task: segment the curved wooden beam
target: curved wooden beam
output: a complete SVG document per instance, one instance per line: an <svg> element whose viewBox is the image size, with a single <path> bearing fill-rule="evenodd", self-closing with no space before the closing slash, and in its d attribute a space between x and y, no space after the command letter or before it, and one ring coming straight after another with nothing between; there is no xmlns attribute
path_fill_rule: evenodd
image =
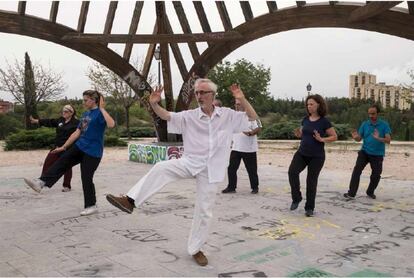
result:
<svg viewBox="0 0 414 278"><path fill-rule="evenodd" d="M138 96L141 103L146 107L153 117L158 136L160 141L167 141L166 122L161 120L153 111L150 106L148 100L149 95L152 89L143 76L131 65L119 55L110 49L103 45L98 43L89 43L85 44L67 41L60 39L67 34L75 32L75 30L60 24L57 24L43 19L31 16L22 16L16 13L0 11L0 32L13 34L17 34L40 39L55 43L77 51L89 57L105 66L121 77L135 92Z"/></svg>
<svg viewBox="0 0 414 278"><path fill-rule="evenodd" d="M177 100L176 111L187 110L191 100L191 92L188 92L189 84L195 74L202 77L207 75L210 69L232 52L238 48L250 42L263 37L281 32L298 29L320 27L334 27L363 30L383 33L409 39L414 41L414 16L400 11L388 10L362 21L354 22L349 22L349 18L352 12L356 9L365 5L363 4L342 4L339 2L334 5L308 4L301 7L296 7L278 10L255 18L236 27L232 30L239 33L243 38L239 40L234 40L221 43L217 43L208 47L194 63L182 85L179 96Z"/></svg>

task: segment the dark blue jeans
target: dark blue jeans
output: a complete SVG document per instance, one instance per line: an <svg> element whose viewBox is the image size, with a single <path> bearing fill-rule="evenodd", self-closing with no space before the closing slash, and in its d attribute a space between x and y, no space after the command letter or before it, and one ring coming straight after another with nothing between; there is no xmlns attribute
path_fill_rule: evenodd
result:
<svg viewBox="0 0 414 278"><path fill-rule="evenodd" d="M368 188L366 192L369 195L373 194L379 183L381 177L383 160L383 156L368 155L364 150L360 150L354 167L350 183L348 194L354 198L357 193L360 181L360 177L364 169L369 162L372 170L370 178L370 182Z"/></svg>

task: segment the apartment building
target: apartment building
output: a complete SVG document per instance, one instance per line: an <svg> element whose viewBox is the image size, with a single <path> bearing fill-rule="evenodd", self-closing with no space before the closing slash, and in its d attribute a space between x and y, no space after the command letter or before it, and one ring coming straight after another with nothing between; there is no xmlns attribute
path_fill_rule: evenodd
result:
<svg viewBox="0 0 414 278"><path fill-rule="evenodd" d="M354 75L350 75L349 80L349 98L367 99L371 99L377 102L381 103L382 107L386 108L391 107L396 108L400 110L406 110L411 108L411 105L414 100L414 92L408 88L401 86L388 85L383 82L376 83L376 76L365 72L359 72Z"/></svg>

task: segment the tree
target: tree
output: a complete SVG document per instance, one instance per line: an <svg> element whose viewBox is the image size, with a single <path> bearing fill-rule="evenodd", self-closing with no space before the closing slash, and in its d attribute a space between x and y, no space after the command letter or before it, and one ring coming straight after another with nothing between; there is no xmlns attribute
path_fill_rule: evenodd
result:
<svg viewBox="0 0 414 278"><path fill-rule="evenodd" d="M24 79L24 94L25 116L25 125L26 129L28 129L32 127L30 119L30 116L33 115L37 117L37 112L35 100L35 87L34 74L32 64L29 56L26 51L25 56Z"/></svg>
<svg viewBox="0 0 414 278"><path fill-rule="evenodd" d="M126 130L128 138L131 138L130 129L130 109L133 104L137 101L137 96L128 84L121 78L113 72L104 66L98 63L94 63L91 67L88 68L87 75L91 82L94 87L99 91L106 95L114 98L116 104L124 108L125 114L125 118ZM142 62L141 64L137 58L133 63L140 72L142 68ZM150 85L154 84L155 80L154 76L151 74L149 74L147 80Z"/></svg>
<svg viewBox="0 0 414 278"><path fill-rule="evenodd" d="M252 103L259 114L263 114L270 110L272 101L268 88L270 82L271 76L270 68L266 68L261 64L255 65L245 59L241 59L232 64L227 61L218 64L209 72L208 77L218 85L218 98L222 101L224 106L232 107L234 101L231 93L228 89L231 84L238 82L250 103Z"/></svg>
<svg viewBox="0 0 414 278"><path fill-rule="evenodd" d="M11 94L18 103L22 104L25 108L25 116L26 128L30 127L30 123L28 119L31 113L36 113L36 107L39 102L44 101L56 100L61 97L66 86L62 79L62 74L54 72L50 67L46 68L38 63L31 63L29 55L25 52L25 61L21 61L15 60L14 64L10 64L7 60L6 63L7 65L5 69L0 69L0 90Z"/></svg>

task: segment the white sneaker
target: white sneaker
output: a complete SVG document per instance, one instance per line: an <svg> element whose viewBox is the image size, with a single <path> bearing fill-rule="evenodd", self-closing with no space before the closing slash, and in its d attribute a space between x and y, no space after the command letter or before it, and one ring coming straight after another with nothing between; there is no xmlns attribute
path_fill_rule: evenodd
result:
<svg viewBox="0 0 414 278"><path fill-rule="evenodd" d="M35 191L38 193L40 193L42 189L45 185L45 182L39 179L30 179L24 178L25 183Z"/></svg>
<svg viewBox="0 0 414 278"><path fill-rule="evenodd" d="M82 216L87 216L98 212L98 209L96 205L92 206L91 206L84 209L80 214Z"/></svg>

